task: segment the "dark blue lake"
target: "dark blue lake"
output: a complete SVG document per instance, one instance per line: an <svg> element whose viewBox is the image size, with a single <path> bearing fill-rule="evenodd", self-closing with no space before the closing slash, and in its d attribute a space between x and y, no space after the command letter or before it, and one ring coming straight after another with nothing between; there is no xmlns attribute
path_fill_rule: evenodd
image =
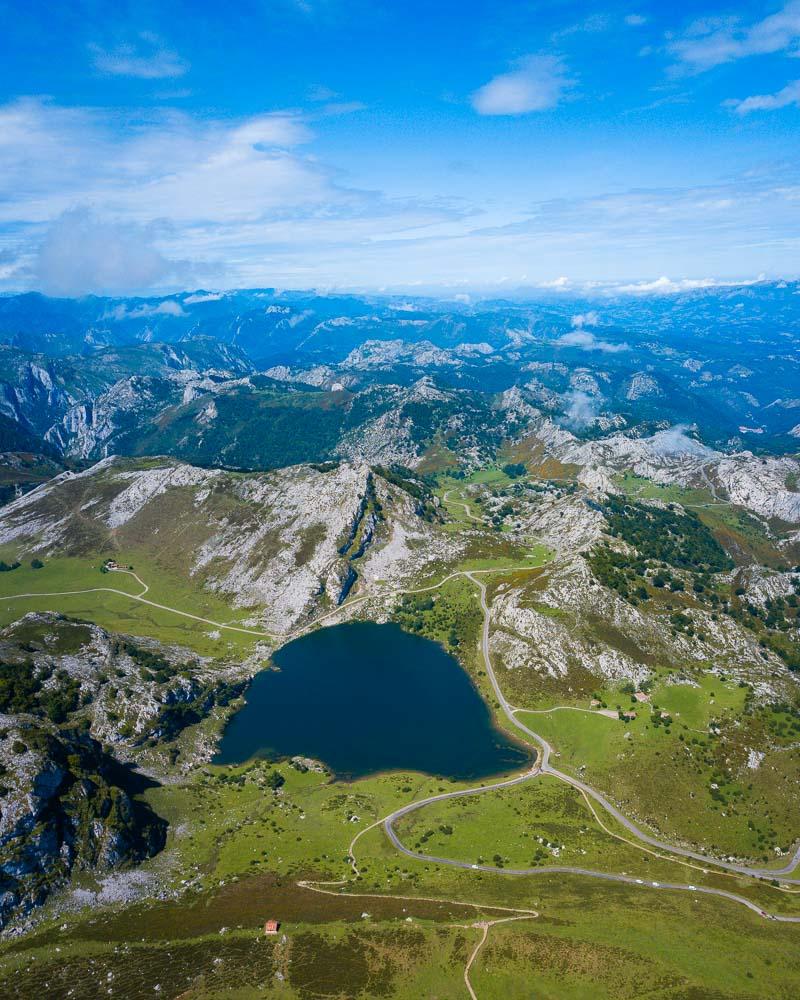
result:
<svg viewBox="0 0 800 1000"><path fill-rule="evenodd" d="M323 761L338 777L350 779L389 770L415 770L439 776L467 779L482 778L522 767L530 758L527 751L493 727L487 707L461 666L437 643L409 634L392 624L353 623L319 629L281 648L272 659L278 670L264 670L255 677L247 693L245 706L229 721L214 764L241 763L256 756L275 759L299 754Z"/></svg>

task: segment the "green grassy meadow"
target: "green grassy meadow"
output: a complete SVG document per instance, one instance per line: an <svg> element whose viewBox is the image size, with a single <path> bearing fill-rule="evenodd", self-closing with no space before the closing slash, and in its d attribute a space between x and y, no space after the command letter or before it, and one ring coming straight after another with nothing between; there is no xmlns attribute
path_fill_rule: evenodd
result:
<svg viewBox="0 0 800 1000"><path fill-rule="evenodd" d="M552 778L422 807L396 824L405 845L431 857L411 859L394 850L377 821L404 804L469 785L414 773L382 774L347 784L322 773L256 760L240 766L197 765L143 793L151 807L170 822L166 850L140 867L160 896L102 907L76 905L66 912L48 903L38 927L24 937L0 942L0 994L24 998L101 996L313 1000L344 997L465 998L464 965L482 933L473 922L514 915L497 907L535 909L537 917L494 926L471 974L480 999L627 1000L650 997L668 1000L792 1000L800 994L799 925L773 923L730 901L653 888L652 881L684 882L738 892L771 911L800 914L800 894L661 857L635 844L602 812L603 829L580 792ZM632 723L579 711L519 712L519 719L554 745L553 765L600 789L638 822L668 839L778 864L775 845L786 849L796 835L800 803L794 730L776 709L748 713L746 689L697 669L692 684L668 684L666 672L657 670L649 705L631 704L630 695L610 686L596 692L609 707L636 708ZM0 574L0 627L30 611L55 610L119 632L149 636L222 660L251 654L259 638L215 628L107 591L15 600L12 594L112 587L135 595L141 588L131 576L100 572L100 557L60 557ZM398 596L392 618L411 631L441 643L457 656L495 709L478 648L482 618L475 585L458 577L428 594ZM454 569L513 569L513 573L482 576L491 597L498 586L535 583L552 554L535 539L524 545L501 532L480 531L458 504L446 502L451 529L469 535L468 549L457 566L437 567L423 583L435 583ZM233 608L152 547L132 545L112 554L149 584L148 599L226 624L241 624L250 611ZM438 495L476 483L500 490L515 482L495 467L461 480L439 476ZM622 484L632 495L706 503L705 491L667 491L634 476ZM643 881L631 886L547 871L556 864L627 873ZM526 877L451 868L432 857L538 870ZM529 708L588 707L586 698L553 693L523 703ZM781 748L750 769L747 754L767 733L780 734ZM700 514L745 537L745 526L725 508L708 507ZM264 939L260 928L269 916L282 920L281 936ZM78 880L84 890L98 889L101 878L84 872ZM361 833L355 847L357 874L350 867L351 842ZM24 553L3 549L0 558L22 558Z"/></svg>
<svg viewBox="0 0 800 1000"><path fill-rule="evenodd" d="M650 996L792 997L800 987L800 971L794 961L798 928L768 922L732 903L648 887L645 881L670 877L749 892L774 909L798 908L793 900L768 887L748 887L745 880L703 875L648 856L604 834L574 792L551 781L535 782L513 794L502 792L425 808L397 827L404 837L424 827L452 824L453 834L438 834L454 856L494 853L522 859L541 842L575 839L579 858L553 857L548 848L539 875L523 877L451 869L397 855L379 828L365 834L355 848L361 875L354 879L345 860L352 837L399 804L455 786L414 774L383 775L349 784L331 781L323 775L259 763L228 768L205 766L183 785L151 789L147 799L173 821L167 850L173 862L166 870L161 857L145 864L144 870L168 872L164 898L98 910L90 907L46 922L28 936L0 945L0 990L17 997L72 996L84 1000L106 992L122 996L323 998L332 997L464 997L463 967L480 934L473 921L510 915L491 907L535 909L538 917L494 927L473 968L473 982L480 998L543 996L629 998ZM642 873L643 886L624 886L547 873L546 864L576 862ZM263 939L260 926L268 916L282 920L281 936ZM278 793L264 785L272 769L286 777ZM317 879L328 895L297 884ZM429 837L425 845L445 856L438 841Z"/></svg>
<svg viewBox="0 0 800 1000"><path fill-rule="evenodd" d="M31 611L55 611L94 622L102 627L120 632L151 637L164 642L183 645L202 655L218 657L247 654L260 638L229 630L220 630L219 638L212 637L215 627L117 594L105 592L12 599L11 595L23 593L42 594L110 588L136 595L143 590L132 576L119 572L101 573L102 558L60 557L46 560L43 569L32 569L28 560L15 570L0 574L0 628ZM145 596L148 600L224 624L241 625L250 609L234 608L193 581L165 571L146 550L130 549L113 555L122 566L131 565L149 589Z"/></svg>
<svg viewBox="0 0 800 1000"><path fill-rule="evenodd" d="M699 678L696 686L655 684L649 704L632 704L628 696L618 691L598 691L609 708L635 709L638 718L626 723L594 712L559 710L546 713L519 712L519 719L550 742L556 752L553 765L587 781L610 797L622 810L635 815L666 838L690 843L714 853L731 853L767 864L779 857L774 848L788 849L797 834L796 816L800 800L791 776L798 764L795 750L771 752L754 768L748 767L749 747L761 745L769 715L743 715L744 691L736 685L707 675ZM671 725L654 724L652 714L670 713Z"/></svg>

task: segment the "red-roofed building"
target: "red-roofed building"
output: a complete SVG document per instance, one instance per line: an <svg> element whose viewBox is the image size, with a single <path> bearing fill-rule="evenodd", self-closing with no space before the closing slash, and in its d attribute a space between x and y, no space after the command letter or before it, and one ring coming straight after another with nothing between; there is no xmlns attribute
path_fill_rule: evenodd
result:
<svg viewBox="0 0 800 1000"><path fill-rule="evenodd" d="M274 935L278 933L280 925L279 921L272 919L265 921L264 928L264 935Z"/></svg>

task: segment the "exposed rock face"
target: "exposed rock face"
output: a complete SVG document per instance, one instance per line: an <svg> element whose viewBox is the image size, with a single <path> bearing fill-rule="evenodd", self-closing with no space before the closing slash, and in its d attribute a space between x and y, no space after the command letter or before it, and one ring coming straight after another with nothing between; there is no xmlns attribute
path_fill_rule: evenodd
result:
<svg viewBox="0 0 800 1000"><path fill-rule="evenodd" d="M315 613L337 606L353 588L356 577L397 582L423 572L427 563L448 557L459 545L433 531L419 500L374 472L364 463L343 463L327 466L292 466L272 473L244 475L201 469L168 460L139 463L109 458L80 475L65 474L0 511L0 540L24 540L36 552L79 551L81 544L95 545L101 537L152 547L162 559L179 558L199 585L219 592L238 606L253 607L255 619L269 630L284 634ZM188 549L180 518L192 517L192 542Z"/></svg>
<svg viewBox="0 0 800 1000"><path fill-rule="evenodd" d="M600 538L605 527L605 520L597 508L587 504L583 498L570 496L560 497L546 495L542 500L522 515L521 524L524 529L542 538L561 557L571 561L579 554L588 550ZM590 477L592 490L604 480L602 474L596 473Z"/></svg>
<svg viewBox="0 0 800 1000"><path fill-rule="evenodd" d="M644 372L637 372L631 378L628 384L625 395L626 399L634 401L647 396L656 396L662 394L657 381L650 375Z"/></svg>
<svg viewBox="0 0 800 1000"><path fill-rule="evenodd" d="M800 522L800 493L789 490L785 484L791 476L797 477L800 472L800 460L788 456L782 457L758 458L747 452L720 459L714 470L714 476L731 501L765 517L774 517L793 524Z"/></svg>
<svg viewBox="0 0 800 1000"><path fill-rule="evenodd" d="M418 463L418 450L412 437L413 421L398 408L393 408L344 435L337 448L338 454L349 461L364 461L389 465L395 463L411 467Z"/></svg>
<svg viewBox="0 0 800 1000"><path fill-rule="evenodd" d="M51 612L32 612L0 631L0 665L25 663L40 680L40 702L44 707L35 709L38 715L47 715L47 695L57 693L66 685L75 689L64 718L79 719L91 736L131 759L146 739L171 739L186 726L206 715L215 704L225 705L242 690L251 671L245 665L224 667L201 658L186 649L165 645L149 639L115 635L98 626L72 620Z"/></svg>
<svg viewBox="0 0 800 1000"><path fill-rule="evenodd" d="M308 385L332 391L353 387L358 384L358 378L352 375L348 375L326 365L319 365L306 369L292 369L285 365L279 365L266 370L264 374L268 377L278 381Z"/></svg>
<svg viewBox="0 0 800 1000"><path fill-rule="evenodd" d="M628 681L638 684L650 675L656 664L671 666L678 678L685 664L702 665L703 669L723 671L753 686L760 699L784 697L794 682L777 655L759 645L759 636L732 617L695 604L690 610L691 633L672 627L670 616L656 601L631 602L597 580L586 558L601 540L633 559L636 553L626 543L608 534L608 526L596 490L605 484L594 479L583 489L520 491L517 495L516 529L526 537L535 536L552 550L554 558L543 576L511 585L499 580L493 593L491 648L499 664L512 671L537 674L561 692L574 682L584 687L588 680L599 685ZM794 591L795 574L752 569L719 573L720 585L728 586L739 571L749 599L762 604L771 597L786 596ZM508 681L512 688L530 690L532 681L520 675Z"/></svg>
<svg viewBox="0 0 800 1000"><path fill-rule="evenodd" d="M83 458L106 452L107 443L113 435L129 423L147 413L156 403L160 387L158 380L136 376L118 381L93 400L79 402L70 408L60 421L46 432L45 440L54 445L64 454Z"/></svg>
<svg viewBox="0 0 800 1000"><path fill-rule="evenodd" d="M3 782L5 787L0 818L0 929L12 914L24 913L39 903L76 868L111 869L153 855L163 847L167 823L130 795L134 782L85 730L58 729L40 721L7 715L0 718L4 738L0 739L0 759L4 768Z"/></svg>
<svg viewBox="0 0 800 1000"><path fill-rule="evenodd" d="M399 338L395 340L367 340L358 348L352 351L343 362L343 368L362 369L387 366L402 361L408 361L422 367L429 366L437 367L458 366L463 362L447 350L435 347L431 342L425 340L415 343L408 343Z"/></svg>
<svg viewBox="0 0 800 1000"><path fill-rule="evenodd" d="M166 465L166 466L139 471L126 472L122 471L115 478L116 483L129 484L110 501L103 519L108 528L119 528L133 518L148 504L170 490L185 487L204 487L220 475L219 470L204 470L185 465Z"/></svg>
<svg viewBox="0 0 800 1000"><path fill-rule="evenodd" d="M175 739L183 730L242 693L254 664L212 665L186 650L152 641L110 634L100 627L49 613L31 613L0 631L0 917L0 928L11 914L21 914L40 903L76 869L107 870L133 864L162 850L167 824L136 796L149 783L132 765L148 748ZM182 753L208 759L208 748L191 739L182 743Z"/></svg>
<svg viewBox="0 0 800 1000"><path fill-rule="evenodd" d="M756 605L763 607L768 601L778 597L786 597L795 592L795 586L800 577L799 573L779 573L765 569L764 567L752 566L742 572L740 582L745 588L747 600Z"/></svg>
<svg viewBox="0 0 800 1000"><path fill-rule="evenodd" d="M563 462L591 469L593 477L628 471L666 485L674 484L686 487L710 487L713 494L717 491L732 502L763 517L780 519L792 524L800 523L800 493L788 488L787 483L800 475L800 460L792 456L758 457L747 451L726 455L707 447L677 427L657 432L649 437L635 437L619 433L584 443L546 419L536 426L535 434L549 452Z"/></svg>
<svg viewBox="0 0 800 1000"><path fill-rule="evenodd" d="M124 435L133 427L146 424L167 406L198 390L212 391L218 383L230 383L252 367L236 349L226 345L199 340L180 347L162 344L139 348L137 353L107 351L80 359L58 359L26 354L6 348L0 349L0 411L65 455L78 458L99 457L108 453L110 441Z"/></svg>

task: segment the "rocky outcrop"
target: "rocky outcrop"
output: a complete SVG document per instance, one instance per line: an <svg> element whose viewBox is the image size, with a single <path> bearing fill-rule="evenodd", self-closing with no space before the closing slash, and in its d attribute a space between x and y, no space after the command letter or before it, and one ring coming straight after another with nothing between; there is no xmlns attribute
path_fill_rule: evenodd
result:
<svg viewBox="0 0 800 1000"><path fill-rule="evenodd" d="M92 553L97 539L110 537L152 547L167 566L171 557L187 563L195 585L217 591L237 606L252 608L252 621L278 633L287 633L305 620L342 602L355 584L354 573L365 581L378 577L390 583L416 576L428 563L448 557L460 544L435 532L419 500L361 462L294 466L270 473L246 475L202 469L165 459L138 462L110 458L83 474L63 476L0 510L0 539L21 544L32 553L75 552L82 544ZM192 541L189 548L182 527L186 517L193 519Z"/></svg>
<svg viewBox="0 0 800 1000"><path fill-rule="evenodd" d="M0 716L2 727L0 746L3 790L0 817L0 925L40 904L77 869L106 871L134 863L158 852L164 846L167 823L134 796L137 786L136 778L119 765L84 729L65 729L17 716Z"/></svg>

